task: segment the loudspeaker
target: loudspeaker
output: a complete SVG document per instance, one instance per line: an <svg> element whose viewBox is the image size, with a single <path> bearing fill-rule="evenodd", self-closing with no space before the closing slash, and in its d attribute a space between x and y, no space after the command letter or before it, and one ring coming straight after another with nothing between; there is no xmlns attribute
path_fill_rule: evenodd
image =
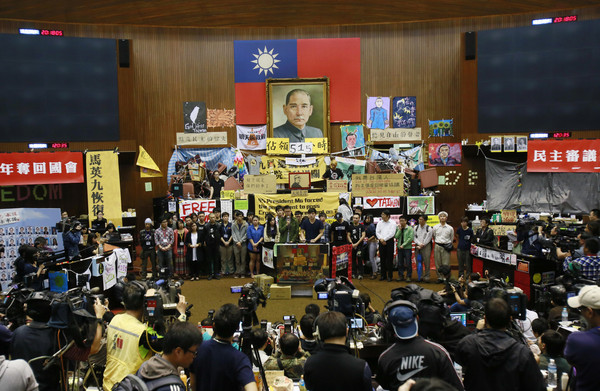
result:
<svg viewBox="0 0 600 391"><path fill-rule="evenodd" d="M130 41L125 39L118 40L119 67L129 68L130 66Z"/></svg>
<svg viewBox="0 0 600 391"><path fill-rule="evenodd" d="M466 32L465 35L465 59L468 60L472 60L476 59L476 32L470 31L472 32Z"/></svg>

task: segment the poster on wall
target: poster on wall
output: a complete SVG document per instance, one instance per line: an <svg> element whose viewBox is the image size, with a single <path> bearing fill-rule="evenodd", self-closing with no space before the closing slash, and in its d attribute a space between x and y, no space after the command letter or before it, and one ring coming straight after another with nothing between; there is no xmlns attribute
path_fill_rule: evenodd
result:
<svg viewBox="0 0 600 391"><path fill-rule="evenodd" d="M435 214L434 196L407 196L407 208L408 214L414 215L417 214L422 214L431 215Z"/></svg>
<svg viewBox="0 0 600 391"><path fill-rule="evenodd" d="M502 137L497 136L495 137L491 137L490 139L491 143L490 150L492 152L502 152Z"/></svg>
<svg viewBox="0 0 600 391"><path fill-rule="evenodd" d="M416 96L408 96L406 97L394 97L392 101L392 105L393 125L394 128L412 128L416 127Z"/></svg>
<svg viewBox="0 0 600 391"><path fill-rule="evenodd" d="M6 289L15 274L14 262L18 257L18 246L26 244L33 246L36 238L41 237L46 239L48 248L53 251L60 251L64 249L62 237L56 226L61 218L61 210L57 208L15 208L13 209L0 209L0 283L2 290Z"/></svg>
<svg viewBox="0 0 600 391"><path fill-rule="evenodd" d="M246 126L236 125L237 133L237 148L244 150L265 150L267 138L266 133L266 125L258 126Z"/></svg>
<svg viewBox="0 0 600 391"><path fill-rule="evenodd" d="M453 131L453 119L443 119L441 120L429 120L429 137L449 137L454 136Z"/></svg>
<svg viewBox="0 0 600 391"><path fill-rule="evenodd" d="M207 132L207 110L205 102L194 102L188 101L183 103L184 125L184 133L202 133Z"/></svg>
<svg viewBox="0 0 600 391"><path fill-rule="evenodd" d="M354 157L355 156L364 156L365 152L365 142L363 126L361 125L345 125L340 127L341 133L342 150L343 152L342 156Z"/></svg>
<svg viewBox="0 0 600 391"><path fill-rule="evenodd" d="M460 166L462 159L462 147L460 143L429 143L429 166Z"/></svg>
<svg viewBox="0 0 600 391"><path fill-rule="evenodd" d="M389 127L389 117L390 97L367 97L367 127L371 129L385 129Z"/></svg>
<svg viewBox="0 0 600 391"><path fill-rule="evenodd" d="M504 152L513 152L515 151L515 147L514 138L513 136L504 136Z"/></svg>
<svg viewBox="0 0 600 391"><path fill-rule="evenodd" d="M526 136L517 136L516 138L517 140L517 144L516 148L517 152L527 152L528 146L528 137Z"/></svg>

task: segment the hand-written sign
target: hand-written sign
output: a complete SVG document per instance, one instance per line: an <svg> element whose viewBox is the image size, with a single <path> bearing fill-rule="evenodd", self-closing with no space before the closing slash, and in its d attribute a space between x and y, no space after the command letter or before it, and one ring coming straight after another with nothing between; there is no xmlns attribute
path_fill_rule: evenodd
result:
<svg viewBox="0 0 600 391"><path fill-rule="evenodd" d="M408 141L421 140L421 128L390 128L386 129L371 129L371 141Z"/></svg>
<svg viewBox="0 0 600 391"><path fill-rule="evenodd" d="M293 143L290 146L289 140L284 138L267 138L267 154L283 155L296 154L304 154L308 153L317 154L325 154L329 153L329 146L327 138L307 138L304 143ZM312 144L311 152L307 152L308 148L308 144Z"/></svg>
<svg viewBox="0 0 600 391"><path fill-rule="evenodd" d="M395 174L354 174L352 177L352 190L353 196L369 196L375 194L379 196L405 196L404 181L404 174L400 173Z"/></svg>
<svg viewBox="0 0 600 391"><path fill-rule="evenodd" d="M245 193L250 194L276 194L277 191L276 186L276 181L277 179L275 175L244 175L244 187Z"/></svg>
<svg viewBox="0 0 600 391"><path fill-rule="evenodd" d="M517 221L517 211L515 210L501 210L501 221L504 223L516 223Z"/></svg>
<svg viewBox="0 0 600 391"><path fill-rule="evenodd" d="M327 191L330 192L348 192L348 180L327 180Z"/></svg>
<svg viewBox="0 0 600 391"><path fill-rule="evenodd" d="M177 133L177 145L223 145L227 144L227 132L208 132L204 133Z"/></svg>

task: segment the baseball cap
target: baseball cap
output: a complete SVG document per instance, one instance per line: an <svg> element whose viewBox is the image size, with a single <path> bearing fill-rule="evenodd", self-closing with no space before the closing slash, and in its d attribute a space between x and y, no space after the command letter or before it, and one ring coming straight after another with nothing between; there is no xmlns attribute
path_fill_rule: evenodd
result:
<svg viewBox="0 0 600 391"><path fill-rule="evenodd" d="M600 287L593 285L584 286L580 291L578 295L568 299L568 305L573 308L586 307L594 309L600 309Z"/></svg>
<svg viewBox="0 0 600 391"><path fill-rule="evenodd" d="M152 220L150 218L146 218L144 222L146 224L153 224Z"/></svg>
<svg viewBox="0 0 600 391"><path fill-rule="evenodd" d="M418 321L415 312L410 307L401 305L391 309L388 318L392 325L395 333L400 339L409 339L415 337L418 331Z"/></svg>
<svg viewBox="0 0 600 391"><path fill-rule="evenodd" d="M343 217L342 213L338 212L335 214L335 218L336 220L341 218Z"/></svg>

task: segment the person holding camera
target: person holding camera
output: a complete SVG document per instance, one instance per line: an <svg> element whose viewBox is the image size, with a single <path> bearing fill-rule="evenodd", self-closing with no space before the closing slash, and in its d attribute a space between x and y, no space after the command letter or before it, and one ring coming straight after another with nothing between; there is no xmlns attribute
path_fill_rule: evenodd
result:
<svg viewBox="0 0 600 391"><path fill-rule="evenodd" d="M81 240L81 236L82 224L76 220L71 221L71 229L65 233L63 233L63 240L65 251L67 255L69 260L71 260L79 256L79 244Z"/></svg>
<svg viewBox="0 0 600 391"><path fill-rule="evenodd" d="M533 354L528 346L517 340L507 333L507 329L511 321L511 310L507 302L500 298L492 298L485 304L484 329L477 333L466 336L459 343L455 355L457 361L464 369L464 384L467 391L487 390L494 391L506 390L541 391L545 390L544 381Z"/></svg>
<svg viewBox="0 0 600 391"><path fill-rule="evenodd" d="M372 372L366 361L355 357L349 353L349 349L345 346L348 330L346 317L342 312L330 311L318 316L315 322L316 328L315 335L324 342L320 351L307 359L304 368L304 377L306 388L312 391L348 391L361 390L372 391L371 378Z"/></svg>
<svg viewBox="0 0 600 391"><path fill-rule="evenodd" d="M264 370L283 370L285 376L291 379L296 380L300 379L304 373L304 365L310 354L301 350L299 337L291 333L286 333L279 339L280 352L275 352L264 364Z"/></svg>
<svg viewBox="0 0 600 391"><path fill-rule="evenodd" d="M252 368L252 364L246 355L232 346L233 336L238 329L242 318L242 314L239 308L233 304L225 304L214 314L214 335L212 339L204 342L199 347L191 368L191 391L234 390L257 391L257 386Z"/></svg>
<svg viewBox="0 0 600 391"><path fill-rule="evenodd" d="M111 391L113 385L123 380L127 375L136 373L140 366L154 354L163 350L162 337L153 329L142 323L145 305L145 297L154 295L154 289L147 290L145 285L137 281L131 281L124 286L123 301L126 311L113 317L107 328L107 358L104 376L103 387L105 391ZM186 321L185 311L187 304L184 296L179 295L179 301L176 307L181 316L177 320Z"/></svg>

